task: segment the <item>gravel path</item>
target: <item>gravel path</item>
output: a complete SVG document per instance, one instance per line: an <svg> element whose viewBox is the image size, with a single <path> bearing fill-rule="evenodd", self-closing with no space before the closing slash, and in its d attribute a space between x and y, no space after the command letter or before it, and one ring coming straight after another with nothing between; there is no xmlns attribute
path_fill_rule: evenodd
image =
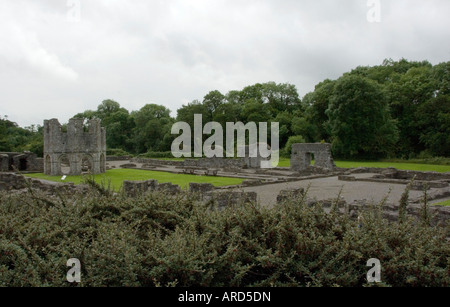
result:
<svg viewBox="0 0 450 307"><path fill-rule="evenodd" d="M400 184L372 182L356 181L352 182L346 181L339 181L337 176L333 177L311 179L260 186L239 188L240 191L251 192L257 192L260 204L266 206L270 206L276 204L276 199L281 190L303 188L306 190L309 187L308 197L319 200L336 199L342 188L341 197L348 203L364 199L378 203L389 194L387 202L398 203L407 185ZM130 163L129 161L108 161L108 166L113 166L120 169L120 165ZM157 168L161 171L181 172L181 170L171 166L165 166ZM410 198L417 198L422 196L424 192L411 190L410 193ZM351 174L357 178L370 178L375 174L369 173L362 174ZM429 202L434 204L448 199L442 199ZM135 163L138 169L143 165L140 163Z"/></svg>
<svg viewBox="0 0 450 307"><path fill-rule="evenodd" d="M370 201L379 202L389 194L388 201L394 203L398 203L406 186L402 184L378 183L357 181L355 182L339 181L337 177L324 178L292 182L269 185L254 187L248 187L241 189L247 192L257 192L259 201L262 205L269 206L276 203L276 198L281 190L296 188L306 188L310 185L308 194L309 198L320 200L335 199L338 195L340 190L342 189L341 197L346 201L350 203L356 200L366 199ZM410 197L414 198L422 196L422 191L410 191ZM355 177L369 177L374 174L360 174Z"/></svg>

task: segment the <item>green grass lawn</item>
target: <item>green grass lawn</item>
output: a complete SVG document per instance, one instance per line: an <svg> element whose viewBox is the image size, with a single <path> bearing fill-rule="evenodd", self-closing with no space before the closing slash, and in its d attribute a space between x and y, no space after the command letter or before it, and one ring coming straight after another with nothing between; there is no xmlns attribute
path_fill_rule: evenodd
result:
<svg viewBox="0 0 450 307"><path fill-rule="evenodd" d="M166 183L170 182L179 186L185 189L187 189L190 182L201 183L210 183L216 186L220 186L237 185L242 183L243 179L235 178L218 177L208 176L202 176L179 174L143 170L129 169L115 169L113 170L108 170L105 174L95 175L95 180L99 183L104 182L107 184L110 182L113 189L117 191L121 188L124 180L136 181L140 181L154 179L161 183ZM56 182L72 182L75 184L81 184L84 180L84 176L69 176L63 181L61 180L61 176L50 176L42 174L29 174L25 176L34 178L38 178Z"/></svg>
<svg viewBox="0 0 450 307"><path fill-rule="evenodd" d="M446 200L448 201L444 201L439 203L434 204L434 205L439 206L450 206L450 200Z"/></svg>
<svg viewBox="0 0 450 307"><path fill-rule="evenodd" d="M379 168L384 168L393 167L400 170L423 171L431 171L444 173L445 172L450 172L450 165L443 165L421 164L415 163L393 162L375 162L341 161L335 161L336 166L342 168L372 167ZM290 159L286 158L280 158L279 167L290 167Z"/></svg>

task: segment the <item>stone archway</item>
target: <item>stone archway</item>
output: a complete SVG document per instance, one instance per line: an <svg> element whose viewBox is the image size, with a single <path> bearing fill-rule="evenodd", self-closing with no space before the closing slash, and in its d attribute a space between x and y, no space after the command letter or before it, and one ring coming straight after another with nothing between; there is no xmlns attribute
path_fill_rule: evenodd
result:
<svg viewBox="0 0 450 307"><path fill-rule="evenodd" d="M93 173L93 159L91 155L83 155L81 162L81 169L82 173Z"/></svg>
<svg viewBox="0 0 450 307"><path fill-rule="evenodd" d="M64 154L59 157L60 174L65 175L70 175L72 172L70 160L68 155Z"/></svg>

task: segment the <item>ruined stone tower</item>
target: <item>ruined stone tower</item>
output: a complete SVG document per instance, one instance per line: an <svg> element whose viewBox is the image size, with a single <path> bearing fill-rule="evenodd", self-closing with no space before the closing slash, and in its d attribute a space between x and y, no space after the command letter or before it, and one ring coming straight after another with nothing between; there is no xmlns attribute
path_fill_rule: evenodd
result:
<svg viewBox="0 0 450 307"><path fill-rule="evenodd" d="M54 176L67 175L80 175L83 173L100 174L105 172L106 166L106 133L105 129L101 127L99 119L95 119L89 120L87 128L84 128L84 119L70 119L67 128L67 132L62 132L62 127L57 119L44 120L44 170L45 174Z"/></svg>

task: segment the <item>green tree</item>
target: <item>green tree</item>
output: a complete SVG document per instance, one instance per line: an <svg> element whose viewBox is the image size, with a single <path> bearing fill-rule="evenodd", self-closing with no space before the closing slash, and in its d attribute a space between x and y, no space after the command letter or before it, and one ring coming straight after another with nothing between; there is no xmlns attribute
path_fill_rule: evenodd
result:
<svg viewBox="0 0 450 307"><path fill-rule="evenodd" d="M264 104L255 99L248 99L244 104L242 110L241 116L241 120L245 123L253 122L257 123L262 122L269 122L271 118L270 112L267 104Z"/></svg>
<svg viewBox="0 0 450 307"><path fill-rule="evenodd" d="M145 153L151 151L157 152L162 151L170 151L170 146L167 148L167 135L170 135L171 128L174 122L174 119L170 117L170 110L163 106L154 104L147 104L139 110L131 113L135 123L135 128L133 129L134 143L136 153Z"/></svg>
<svg viewBox="0 0 450 307"><path fill-rule="evenodd" d="M328 118L326 112L329 107L331 97L333 94L336 81L327 79L315 86L315 91L304 96L302 103L303 103L305 110L305 117L308 124L306 129L311 130L308 134L301 130L301 127L296 127L296 133L303 135L309 139L315 141L324 139L329 141L330 137L330 133L327 126Z"/></svg>
<svg viewBox="0 0 450 307"><path fill-rule="evenodd" d="M421 132L417 124L418 114L418 108L423 104L433 97L435 90L431 77L431 68L429 65L420 67L412 67L404 74L400 78L396 83L389 85L387 89L389 96L391 112L393 118L397 120L400 135L398 147L398 153L403 156L407 157L425 150L425 146L420 141L420 136Z"/></svg>
<svg viewBox="0 0 450 307"><path fill-rule="evenodd" d="M333 149L337 155L347 158L363 157L370 158L376 158L386 156L393 148L397 140L397 130L394 122L390 116L386 98L382 88L378 83L369 79L363 77L347 74L340 78L337 82L334 89L329 108L326 112L329 118L328 122L332 136Z"/></svg>
<svg viewBox="0 0 450 307"><path fill-rule="evenodd" d="M450 156L450 95L439 95L439 96L428 101L428 102L421 105L418 110L418 115L419 113L417 124L420 131L420 141L424 146L432 155L446 157Z"/></svg>
<svg viewBox="0 0 450 307"><path fill-rule="evenodd" d="M112 114L120 110L121 108L119 103L113 100L109 99L107 100L105 100L98 106L97 111L97 116L98 116L103 119L105 117L107 117Z"/></svg>
<svg viewBox="0 0 450 307"><path fill-rule="evenodd" d="M209 112L209 118L213 118L213 117L215 113L219 108L222 105L226 102L225 100L225 96L221 93L219 91L215 90L210 92L204 97L203 104Z"/></svg>
<svg viewBox="0 0 450 307"><path fill-rule="evenodd" d="M294 144L301 143L305 143L305 139L300 135L295 135L297 136L291 136L286 143L286 144L281 153L284 157L290 157L292 152L292 145Z"/></svg>
<svg viewBox="0 0 450 307"><path fill-rule="evenodd" d="M108 99L110 100L105 100L98 106L97 111L87 110L74 116L77 118L84 118L86 121L94 118L98 118L102 120L102 125L106 130L106 140L107 148L112 149L120 149L129 152L134 152L135 146L133 143L133 130L135 126L134 121L127 109L122 108L118 102Z"/></svg>

